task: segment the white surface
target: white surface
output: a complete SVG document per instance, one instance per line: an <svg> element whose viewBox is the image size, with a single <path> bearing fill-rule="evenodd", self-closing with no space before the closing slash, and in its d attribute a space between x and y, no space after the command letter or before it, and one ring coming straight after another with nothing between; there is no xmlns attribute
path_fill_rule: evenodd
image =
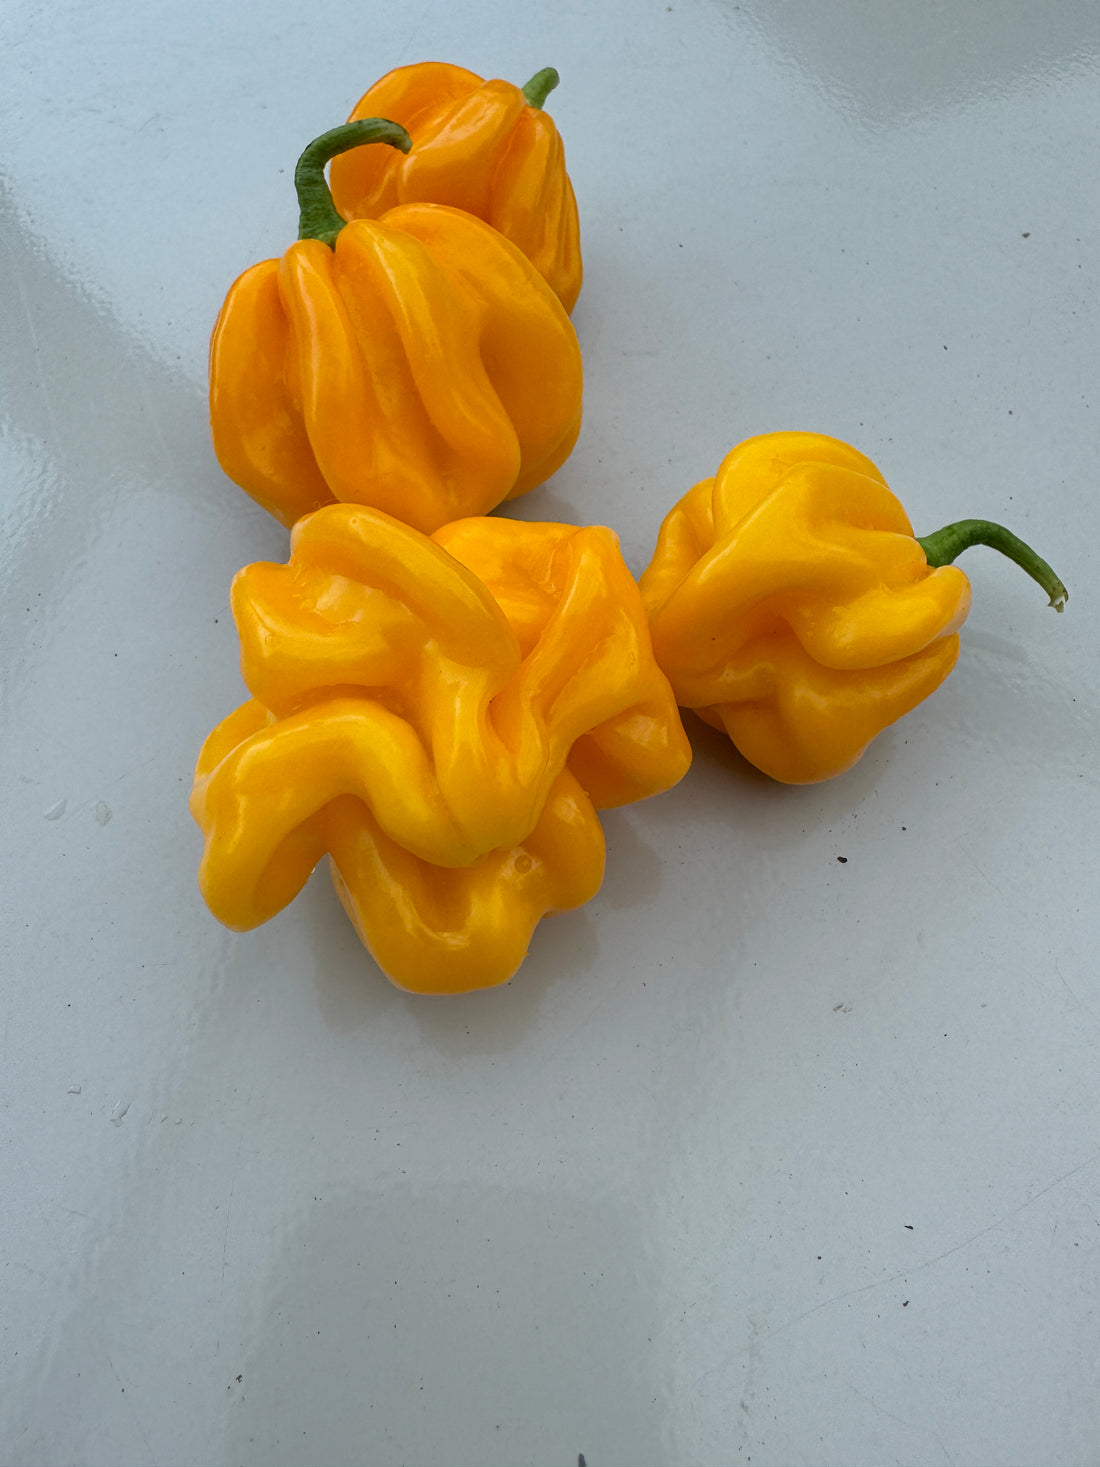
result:
<svg viewBox="0 0 1100 1467"><path fill-rule="evenodd" d="M1097 971L1097 301L1100 12L1090 3L909 5L853 0L377 4L6 0L0 26L7 66L2 189L3 407L0 465L3 673L2 1261L0 1459L15 1464L361 1464L420 1467L658 1467L662 1464L1094 1464L1100 1460L1100 982ZM991 551L967 555L975 599L958 671L843 780L799 791L771 785L695 724L696 765L672 794L607 817L608 879L588 909L543 923L524 969L507 989L447 1003L396 993L360 949L322 873L282 917L247 937L221 931L194 885L200 842L185 803L201 738L241 696L226 588L239 564L284 555L285 533L222 477L208 443L204 397L206 336L230 280L291 240L296 153L390 66L431 57L520 81L549 62L564 78L552 100L581 206L587 277L575 319L587 362L586 424L573 459L517 513L614 525L637 572L668 506L743 436L787 426L834 433L875 458L922 532L967 514L1006 520L1049 557L1072 589L1066 616Z"/></svg>

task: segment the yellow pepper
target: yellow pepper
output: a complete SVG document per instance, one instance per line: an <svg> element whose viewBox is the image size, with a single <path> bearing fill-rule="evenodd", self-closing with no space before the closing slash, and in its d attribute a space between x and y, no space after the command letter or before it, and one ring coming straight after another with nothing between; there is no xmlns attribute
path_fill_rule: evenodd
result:
<svg viewBox="0 0 1100 1467"><path fill-rule="evenodd" d="M1009 555L1042 585L1059 611L1068 594L1049 566L1004 527L978 520L965 520L919 540L876 466L853 448L822 435L786 431L749 439L727 455L715 476L691 488L664 520L652 562L639 582L651 622L655 655L681 703L727 734L746 759L772 777L794 785L831 778L855 764L875 735L927 697L950 673L959 654L958 630L970 609L970 582L951 562L968 544L987 543Z"/></svg>
<svg viewBox="0 0 1100 1467"><path fill-rule="evenodd" d="M544 912L577 906L598 891L603 872L603 840L595 810L646 797L672 786L688 768L690 753L669 684L654 662L642 600L610 530L476 518L450 524L433 540L370 508L333 504L296 523L289 564L257 563L237 573L231 601L241 640L243 677L253 697L212 731L199 757L190 807L206 838L199 885L213 914L233 929L251 929L289 904L326 850L332 857L338 891L363 940L394 984L419 992L453 992L505 982L523 959L533 929Z"/></svg>
<svg viewBox="0 0 1100 1467"><path fill-rule="evenodd" d="M367 139L408 147L403 129L378 118L333 129L305 149L296 174L302 217L299 240L278 260L264 261L244 273L231 288L214 329L210 355L210 413L215 450L225 473L286 524L333 500L371 504L427 533L456 518L482 513L542 483L567 457L580 430L582 373L577 337L561 304L528 260L488 224L460 210L438 204L408 204L346 225L334 209L323 175L324 160Z"/></svg>
<svg viewBox="0 0 1100 1467"><path fill-rule="evenodd" d="M551 67L541 71L522 88L501 80L485 80L457 65L429 62L397 68L376 82L359 101L348 120L385 116L405 127L414 141L406 157L369 148L335 158L329 174L336 206L345 218L376 218L400 203L433 202L459 207L488 222L521 250L558 296L566 310L571 312L581 287L582 273L577 206L566 168L561 137L541 105L560 78Z"/></svg>

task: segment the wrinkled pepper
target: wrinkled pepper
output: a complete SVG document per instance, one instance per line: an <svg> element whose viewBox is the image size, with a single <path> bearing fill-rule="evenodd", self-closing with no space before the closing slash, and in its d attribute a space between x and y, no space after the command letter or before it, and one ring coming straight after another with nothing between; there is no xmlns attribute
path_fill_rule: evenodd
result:
<svg viewBox="0 0 1100 1467"><path fill-rule="evenodd" d="M214 916L236 930L257 926L289 904L327 851L338 893L366 946L396 986L423 993L457 992L504 983L519 967L540 917L588 901L603 880L604 844L596 810L647 797L678 782L691 757L671 689L653 659L644 606L611 530L476 517L450 524L431 539L372 508L334 504L298 521L292 533L290 562L247 565L233 581L232 606L240 637L242 675L252 697L210 734L199 756L190 808L205 837L199 887Z"/></svg>
<svg viewBox="0 0 1100 1467"><path fill-rule="evenodd" d="M405 130L382 118L336 127L305 149L295 174L301 213L300 238L280 258L251 267L232 286L215 325L210 352L210 413L215 452L228 476L286 524L334 500L371 504L427 533L450 521L485 511L542 483L568 457L580 429L582 368L575 332L560 302L518 248L472 214L441 204L413 203L346 224L333 207L322 169L330 156L372 141L408 150Z"/></svg>
<svg viewBox="0 0 1100 1467"><path fill-rule="evenodd" d="M970 544L994 545L1029 572L1061 611L1068 593L1049 566L1009 531L987 521L968 519L918 540L904 510L873 463L853 448L820 434L781 432L748 439L727 455L714 478L701 481L682 498L662 523L654 558L639 581L651 623L655 656L672 683L678 702L722 730L751 763L778 781L799 784L829 779L854 765L874 737L928 696L951 673L959 653L959 630L971 605L969 579L950 562Z"/></svg>
<svg viewBox="0 0 1100 1467"><path fill-rule="evenodd" d="M559 132L541 105L560 78L551 67L539 72L522 88L501 80L485 80L460 66L431 62L397 68L376 82L357 103L348 120L382 116L403 125L414 141L406 156L371 148L344 154L332 161L330 180L336 206L345 218L377 218L400 203L433 202L461 208L488 222L522 251L551 287L567 311L572 311L581 286L582 272L577 208Z"/></svg>

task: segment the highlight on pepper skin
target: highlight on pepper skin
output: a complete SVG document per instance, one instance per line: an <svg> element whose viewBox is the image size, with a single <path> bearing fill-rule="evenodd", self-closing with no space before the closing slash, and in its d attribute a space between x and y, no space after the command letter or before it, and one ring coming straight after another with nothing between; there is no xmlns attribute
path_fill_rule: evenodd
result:
<svg viewBox="0 0 1100 1467"><path fill-rule="evenodd" d="M1069 593L1050 566L1011 531L987 520L965 519L919 539L876 466L852 447L824 435L783 431L746 440L727 455L714 478L701 481L677 503L662 526L653 560L639 581L651 624L655 654L681 703L727 734L747 760L778 781L797 784L829 779L854 765L875 736L930 695L954 669L971 594L969 580L951 563L966 548L983 543L1010 557L1044 589L1053 608L1062 611Z"/></svg>
<svg viewBox="0 0 1100 1467"><path fill-rule="evenodd" d="M252 697L211 732L199 756L190 808L206 837L199 884L212 913L227 925L242 930L264 922L292 900L326 851L336 869L337 889L362 938L393 982L416 991L447 992L505 982L520 964L540 916L588 901L603 879L603 839L595 811L658 793L679 781L691 756L671 690L653 658L642 600L610 530L477 518L446 526L433 541L378 511L335 504L301 520L293 531L290 563L249 565L235 578L231 603L241 639L243 675Z"/></svg>
<svg viewBox="0 0 1100 1467"><path fill-rule="evenodd" d="M523 88L501 80L486 80L461 67L436 61L396 68L371 86L352 111L349 120L383 116L405 127L413 140L406 156L386 150L361 148L334 158L329 174L335 206L346 219L377 218L400 203L439 202L463 209L490 224L519 249L551 287L568 313L572 311L581 287L582 268L576 200L566 169L562 139L542 103L559 79L551 67L539 72Z"/></svg>

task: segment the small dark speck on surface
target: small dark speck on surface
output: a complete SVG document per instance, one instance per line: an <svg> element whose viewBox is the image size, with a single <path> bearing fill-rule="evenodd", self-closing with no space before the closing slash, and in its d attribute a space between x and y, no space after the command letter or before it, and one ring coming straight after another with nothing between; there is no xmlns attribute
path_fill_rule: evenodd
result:
<svg viewBox="0 0 1100 1467"><path fill-rule="evenodd" d="M914 1230L914 1226L912 1225L907 1224L903 1226L907 1229L911 1231Z"/></svg>
<svg viewBox="0 0 1100 1467"><path fill-rule="evenodd" d="M838 863L846 864L848 859L847 857L838 855L836 859Z"/></svg>
<svg viewBox="0 0 1100 1467"><path fill-rule="evenodd" d="M1022 232L1021 237L1025 239L1030 238L1030 232Z"/></svg>
<svg viewBox="0 0 1100 1467"><path fill-rule="evenodd" d="M908 1307L908 1305L910 1301L908 1300L904 1300L906 1301L902 1301L902 1307Z"/></svg>

